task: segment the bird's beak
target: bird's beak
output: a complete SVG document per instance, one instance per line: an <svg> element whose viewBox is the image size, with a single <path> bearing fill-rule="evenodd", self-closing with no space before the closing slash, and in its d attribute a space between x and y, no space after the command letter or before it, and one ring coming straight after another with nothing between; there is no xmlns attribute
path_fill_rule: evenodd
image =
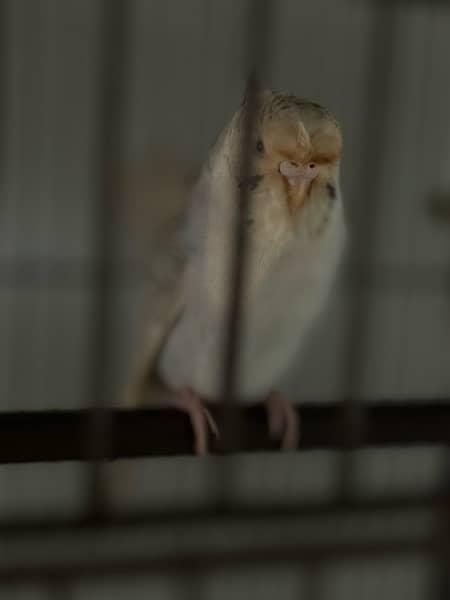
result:
<svg viewBox="0 0 450 600"><path fill-rule="evenodd" d="M317 165L311 163L307 165L300 164L293 161L282 161L279 166L279 172L287 181L291 189L290 200L290 207L293 212L304 204L311 184L317 175L318 169Z"/></svg>
<svg viewBox="0 0 450 600"><path fill-rule="evenodd" d="M279 172L286 178L290 185L294 185L309 184L317 175L317 166L311 162L308 166L292 161L282 161L279 166Z"/></svg>

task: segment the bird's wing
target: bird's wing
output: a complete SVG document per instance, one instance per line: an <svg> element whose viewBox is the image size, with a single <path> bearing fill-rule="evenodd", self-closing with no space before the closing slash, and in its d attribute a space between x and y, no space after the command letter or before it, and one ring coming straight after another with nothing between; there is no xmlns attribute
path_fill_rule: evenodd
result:
<svg viewBox="0 0 450 600"><path fill-rule="evenodd" d="M202 246L202 240L208 228L208 208L213 190L229 189L224 185L218 184L217 179L229 183L230 171L228 160L216 161L214 169L208 162L200 169L184 171L184 177L165 177L163 168L157 171L164 176L158 181L150 183L155 201L142 203L133 211L136 223L133 225L131 238L135 238L135 230L143 230L137 238L143 239L143 246L137 250L139 256L149 256L150 270L145 277L146 281L144 296L147 305L146 310L148 316L144 318L145 326L139 328L141 340L127 388L123 405L130 407L136 406L146 401L150 394L150 383L156 382L156 365L160 352L184 306L185 281L189 275L190 259ZM150 250L147 240L152 237L145 224L157 220L161 223L160 215L155 216L155 206L157 211L165 213L165 227L158 226L155 245L155 228L153 225L153 242ZM151 400L153 405L163 394L163 388L159 385L159 392ZM145 212L146 218L141 217ZM164 398L161 403L165 404Z"/></svg>
<svg viewBox="0 0 450 600"><path fill-rule="evenodd" d="M154 236L151 250L146 246L145 251L149 257L149 265L145 273L145 288L144 292L145 312L139 331L138 349L127 385L122 405L132 408L151 400L151 403L165 404L164 396L168 393L160 383L157 376L156 367L160 353L184 307L185 282L188 275L190 258L196 251L201 232L205 226L204 193L200 193L205 187L201 177L197 175L195 186L191 175L188 182L192 190L188 190L184 179L182 194L177 190L177 207L170 209L170 216L165 219L165 226L158 226L158 234ZM163 204L169 199L157 195ZM169 200L173 205L173 191Z"/></svg>
<svg viewBox="0 0 450 600"><path fill-rule="evenodd" d="M182 232L184 218L179 218L176 223L171 223L173 229L165 234L163 243L158 248L153 250L150 268L144 273L146 278L144 296L146 314L139 328L137 351L125 394L124 405L131 408L146 402L151 390L151 384L156 381L156 367L159 355L174 325L183 309L184 301L184 286L185 276L188 265L188 256L183 241Z"/></svg>
<svg viewBox="0 0 450 600"><path fill-rule="evenodd" d="M154 374L159 353L169 333L183 306L183 281L188 257L184 231L192 194L192 165L173 158L167 159L150 152L138 163L127 169L124 196L125 204L123 210L123 245L126 263L133 266L133 273L137 275L132 293L132 300L134 308L126 318L128 331L132 340L132 355L125 357L124 373L120 377L118 402L120 406L132 408L144 402L149 393L149 375Z"/></svg>

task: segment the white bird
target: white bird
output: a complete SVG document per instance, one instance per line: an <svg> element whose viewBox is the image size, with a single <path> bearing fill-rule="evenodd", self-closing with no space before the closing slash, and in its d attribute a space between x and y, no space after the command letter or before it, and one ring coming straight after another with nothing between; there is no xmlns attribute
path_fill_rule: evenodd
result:
<svg viewBox="0 0 450 600"><path fill-rule="evenodd" d="M207 453L209 428L218 436L217 426L202 401L219 401L231 270L230 251L236 225L238 185L249 185L250 205L248 217L247 261L242 295L243 329L239 352L239 374L236 392L240 402L252 402L265 397L271 434L281 439L283 448L294 448L298 442L297 413L285 396L276 390L281 377L299 355L309 331L329 297L345 241L345 223L339 178L342 137L339 125L333 115L322 106L284 93L265 91L258 94L250 170L251 176L245 183L239 180L239 160L244 128L245 101L237 111L214 145L192 192L180 233L171 243L173 259L160 285L164 299L146 327L143 348L139 355L138 367L128 391L128 401L135 406L143 397L150 376L155 375L169 392L167 401L188 413L193 426L196 454Z"/></svg>

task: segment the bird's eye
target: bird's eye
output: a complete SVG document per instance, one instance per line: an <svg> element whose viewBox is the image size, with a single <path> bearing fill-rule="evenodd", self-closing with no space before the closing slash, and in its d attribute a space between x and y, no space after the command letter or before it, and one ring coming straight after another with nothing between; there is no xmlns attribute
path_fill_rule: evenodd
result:
<svg viewBox="0 0 450 600"><path fill-rule="evenodd" d="M256 149L258 153L262 153L264 150L264 145L262 141L263 140L258 140L256 145Z"/></svg>
<svg viewBox="0 0 450 600"><path fill-rule="evenodd" d="M312 162L310 163L309 163L308 167L311 171L312 170L316 169L317 165L316 163Z"/></svg>

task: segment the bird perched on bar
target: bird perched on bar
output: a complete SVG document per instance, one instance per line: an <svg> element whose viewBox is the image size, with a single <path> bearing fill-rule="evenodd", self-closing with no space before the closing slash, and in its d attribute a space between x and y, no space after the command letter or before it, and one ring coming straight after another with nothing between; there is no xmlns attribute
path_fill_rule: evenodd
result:
<svg viewBox="0 0 450 600"><path fill-rule="evenodd" d="M208 451L209 432L219 436L218 427L204 403L220 401L229 293L232 278L231 247L238 216L239 187L247 186L249 197L248 212L245 217L247 241L245 277L242 288L242 333L239 345L239 365L236 396L243 404L263 400L267 408L269 430L272 437L280 440L282 448L294 448L298 445L299 428L297 413L288 399L277 388L280 379L298 356L330 293L345 242L345 223L339 177L342 142L341 130L334 116L322 106L289 94L266 90L257 92L248 173L243 180L240 160L245 124L246 99L241 105L214 144L186 203L180 225L170 242L172 260L157 284L164 299L143 330L143 343L128 393L127 405L135 406L145 400L148 383L154 376L165 387L167 403L188 413L193 427L195 452L201 456Z"/></svg>

